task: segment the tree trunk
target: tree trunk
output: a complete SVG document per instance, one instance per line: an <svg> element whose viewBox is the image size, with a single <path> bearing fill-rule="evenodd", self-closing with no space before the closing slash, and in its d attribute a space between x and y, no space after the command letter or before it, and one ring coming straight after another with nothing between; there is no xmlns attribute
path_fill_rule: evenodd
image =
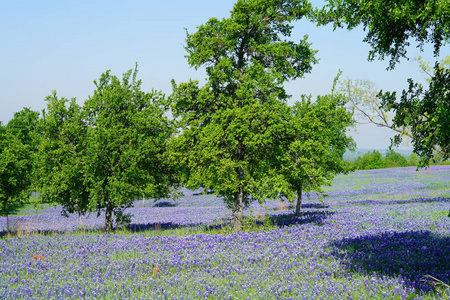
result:
<svg viewBox="0 0 450 300"><path fill-rule="evenodd" d="M295 214L297 217L301 217L303 216L303 212L301 211L302 199L302 186L300 183L297 187L297 200Z"/></svg>
<svg viewBox="0 0 450 300"><path fill-rule="evenodd" d="M105 219L105 229L106 233L110 233L113 229L113 205L110 204L108 200L107 206L106 204Z"/></svg>
<svg viewBox="0 0 450 300"><path fill-rule="evenodd" d="M233 213L233 222L234 232L237 232L242 230L243 217L243 213L244 193L244 189L240 186L238 193L235 195Z"/></svg>

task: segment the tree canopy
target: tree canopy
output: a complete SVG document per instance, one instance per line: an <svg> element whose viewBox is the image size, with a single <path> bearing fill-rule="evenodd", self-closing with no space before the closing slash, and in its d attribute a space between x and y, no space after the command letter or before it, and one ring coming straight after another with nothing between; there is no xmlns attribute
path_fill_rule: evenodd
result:
<svg viewBox="0 0 450 300"><path fill-rule="evenodd" d="M240 230L242 225L243 207L252 200L275 196L274 191L268 187L268 183L274 180L274 171L270 163L276 154L273 149L277 139L281 137L286 129L284 116L287 108L285 101L288 97L282 84L288 80L301 77L308 72L317 61L306 37L298 42L283 40L291 34L292 27L289 22L300 18L310 10L310 4L305 1L291 0L238 0L234 6L229 18L220 20L212 18L198 28L194 34L187 33L186 45L188 63L195 68L205 66L208 77L205 85L201 87L194 81L173 85L174 91L172 96L174 116L181 118L182 134L174 141L181 162L185 163L185 184L189 187L197 187L201 185L222 195L225 201L233 211L234 230Z"/></svg>
<svg viewBox="0 0 450 300"><path fill-rule="evenodd" d="M123 211L132 205L135 200L144 197L160 197L169 195L170 185L170 174L163 159L167 141L173 132L173 127L165 113L167 107L163 95L157 91L141 92L141 81L136 79L137 69L124 74L121 80L107 72L103 73L98 81L94 81L96 88L93 95L80 107L73 98L70 102L65 98L58 99L55 93L47 98L48 106L39 125L42 133L42 139L40 143L38 165L39 179L38 183L44 200L61 204L65 213L77 212L81 214L93 211L105 213L105 228L108 233L114 228L114 219L117 225L131 221Z"/></svg>

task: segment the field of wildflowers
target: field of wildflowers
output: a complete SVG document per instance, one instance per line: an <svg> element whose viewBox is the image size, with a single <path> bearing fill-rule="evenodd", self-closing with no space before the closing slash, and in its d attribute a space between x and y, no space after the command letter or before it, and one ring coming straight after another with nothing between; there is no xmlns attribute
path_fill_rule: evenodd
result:
<svg viewBox="0 0 450 300"><path fill-rule="evenodd" d="M449 299L450 293L442 288L439 292L422 280L425 275L430 275L446 283L450 281L450 166L435 166L418 172L413 168L401 168L361 171L337 178L324 197L312 194L305 198L304 217L293 218L293 208L274 200L263 205L253 204L247 211L247 216L255 219L269 215L274 225L259 231L235 233L209 234L208 228L225 224L230 213L220 199L215 196L184 190L185 196L177 200L137 201L129 213L134 214L131 227L132 234L121 233L106 235L88 231L103 226L103 218L74 216L68 219L59 216L59 208L24 211L19 215L10 217L10 222L24 233L40 232L46 234L28 234L0 238L0 299L284 299ZM6 218L0 218L0 231L6 231Z"/></svg>

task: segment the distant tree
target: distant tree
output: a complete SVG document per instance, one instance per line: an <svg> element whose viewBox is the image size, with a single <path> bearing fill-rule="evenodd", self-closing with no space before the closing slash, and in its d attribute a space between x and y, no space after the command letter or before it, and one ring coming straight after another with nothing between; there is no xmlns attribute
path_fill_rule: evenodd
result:
<svg viewBox="0 0 450 300"><path fill-rule="evenodd" d="M110 232L114 227L114 219L117 225L129 222L129 216L124 213L124 209L130 207L136 199L144 197L160 197L169 195L171 181L167 166L163 159L167 141L173 132L173 127L165 114L167 107L163 95L158 92L141 92L141 81L136 79L137 69L124 74L122 80L110 75L110 71L104 72L98 81L94 81L96 88L93 95L80 107L73 98L69 104L67 99L58 99L55 93L47 98L48 106L39 125L42 133L42 140L39 147L39 166L36 170L40 176L39 184L43 199L63 205L63 214L75 212L83 214L89 211L105 212L105 231Z"/></svg>
<svg viewBox="0 0 450 300"><path fill-rule="evenodd" d="M384 158L384 165L386 168L397 167L407 167L409 164L407 159L402 155L398 153L393 150L388 150Z"/></svg>
<svg viewBox="0 0 450 300"><path fill-rule="evenodd" d="M205 66L208 77L206 84L202 87L193 81L177 85L173 83L174 91L172 97L174 114L182 120L182 134L173 142L185 167L184 183L189 187L197 187L201 185L220 194L233 212L233 225L236 232L242 229L243 207L255 199L261 200L276 196L276 192L268 187L269 182L275 180L271 162L275 156L274 149L275 141L284 134L285 126L284 113L288 96L284 90L283 83L291 79L302 77L304 73L310 72L313 64L317 62L306 38L297 43L281 39L290 35L292 28L288 22L299 19L307 13L311 7L307 1L291 0L237 0L229 18L220 20L212 18L198 28L197 32L187 35L186 46L188 63L195 68Z"/></svg>
<svg viewBox="0 0 450 300"><path fill-rule="evenodd" d="M419 162L419 158L417 154L416 153L412 153L408 158L408 162L410 166L418 166Z"/></svg>
<svg viewBox="0 0 450 300"><path fill-rule="evenodd" d="M375 150L369 152L367 152L361 156L356 159L354 163L355 167L360 170L375 169L380 169L385 167L384 161L382 156L380 152Z"/></svg>
<svg viewBox="0 0 450 300"><path fill-rule="evenodd" d="M289 118L287 136L282 140L286 141L282 146L279 156L281 160L280 166L287 181L287 188L283 190L283 194L291 198L296 195L296 215L301 216L302 192L308 192L312 190L322 191L322 185L330 185L335 175L341 173L347 173L350 169L350 164L344 161L343 156L347 149L354 150L354 143L351 137L347 136L346 130L353 122L352 113L345 109L345 100L340 94L331 94L324 96L318 96L316 101L312 102L310 97L303 97L302 101L296 102L292 108L292 114Z"/></svg>
<svg viewBox="0 0 450 300"><path fill-rule="evenodd" d="M411 40L415 39L421 49L425 43L431 43L434 47L434 54L437 58L442 46L450 41L450 2L446 0L406 1L384 1L328 0L328 4L316 12L315 17L319 24L333 23L336 28L345 26L350 30L362 24L368 32L364 40L370 44L372 49L369 53L369 60L373 60L377 55L383 60L386 55L390 57L389 67L393 68L400 58L405 57ZM409 88L403 91L399 101L396 98L396 93L380 93L381 104L386 111L393 110L395 114L392 128L399 129L408 128L413 139L414 152L421 156L420 165L425 167L433 158L433 152L436 148L443 154L444 160L450 156L450 148L449 144L450 136L450 99L450 69L442 67L440 63L436 62L428 90L409 79ZM398 145L401 141L401 135L397 135L393 144Z"/></svg>
<svg viewBox="0 0 450 300"><path fill-rule="evenodd" d="M22 142L18 137L7 130L0 125L0 216L7 216L7 231L10 232L9 220L9 216L17 212L17 210L23 206L29 198L30 177L29 175L31 167L30 159L29 146L22 143Z"/></svg>

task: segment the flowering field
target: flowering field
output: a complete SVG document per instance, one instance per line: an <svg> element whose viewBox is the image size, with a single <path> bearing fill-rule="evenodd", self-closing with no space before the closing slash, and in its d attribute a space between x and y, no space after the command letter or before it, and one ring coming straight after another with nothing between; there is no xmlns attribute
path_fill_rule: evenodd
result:
<svg viewBox="0 0 450 300"><path fill-rule="evenodd" d="M0 239L0 299L287 299L449 299L450 293L443 290L441 295L420 279L427 274L450 283L450 166L434 166L416 173L415 168L399 168L356 172L345 176L339 176L328 190L327 197L319 199L315 194L305 197L304 216L300 218L292 217L293 210L275 200L262 206L255 204L246 212L255 218L268 214L276 225L265 231L222 234L211 234L205 229L202 234L177 235L177 231L187 232L215 224L226 222L230 212L218 198L189 191L180 200L140 201L129 212L133 214L132 227L137 233L129 234L101 235L79 230L101 228L104 220L93 215L79 219L76 215L68 219L60 217L58 208L49 208L36 212L29 210L10 218L10 222L23 231L58 232L75 232L70 234L27 235ZM6 218L0 218L0 231L6 231Z"/></svg>

